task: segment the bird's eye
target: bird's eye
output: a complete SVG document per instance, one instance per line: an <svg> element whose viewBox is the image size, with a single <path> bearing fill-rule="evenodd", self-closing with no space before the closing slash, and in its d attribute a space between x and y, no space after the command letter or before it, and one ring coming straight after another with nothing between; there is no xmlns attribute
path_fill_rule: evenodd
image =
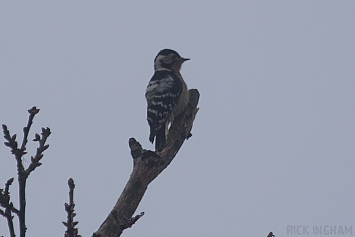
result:
<svg viewBox="0 0 355 237"><path fill-rule="evenodd" d="M173 55L172 53L171 58L174 62L177 58L178 57L174 54Z"/></svg>

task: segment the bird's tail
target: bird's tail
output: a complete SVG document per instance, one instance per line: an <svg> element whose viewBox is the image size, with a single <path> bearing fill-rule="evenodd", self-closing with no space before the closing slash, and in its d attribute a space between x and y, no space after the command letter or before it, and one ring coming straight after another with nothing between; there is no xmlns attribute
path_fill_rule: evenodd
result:
<svg viewBox="0 0 355 237"><path fill-rule="evenodd" d="M155 134L154 129L151 128L150 131L149 140L152 144L154 142Z"/></svg>
<svg viewBox="0 0 355 237"><path fill-rule="evenodd" d="M157 131L156 136L156 140L155 147L156 151L160 151L164 148L166 144L165 127L166 126L163 126ZM153 138L154 140L154 137Z"/></svg>

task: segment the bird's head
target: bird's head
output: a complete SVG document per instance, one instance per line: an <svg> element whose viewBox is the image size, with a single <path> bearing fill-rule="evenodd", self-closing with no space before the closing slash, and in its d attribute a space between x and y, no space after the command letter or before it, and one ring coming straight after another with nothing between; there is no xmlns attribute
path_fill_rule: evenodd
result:
<svg viewBox="0 0 355 237"><path fill-rule="evenodd" d="M176 51L169 49L162 49L155 58L154 61L154 67L155 71L161 71L165 70L177 72L177 73L180 71L182 63L190 59L184 58L179 55Z"/></svg>

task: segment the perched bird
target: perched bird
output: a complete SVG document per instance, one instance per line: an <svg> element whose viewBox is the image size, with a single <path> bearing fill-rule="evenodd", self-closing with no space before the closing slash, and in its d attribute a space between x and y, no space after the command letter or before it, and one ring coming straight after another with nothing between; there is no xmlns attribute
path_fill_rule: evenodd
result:
<svg viewBox="0 0 355 237"><path fill-rule="evenodd" d="M274 232L270 232L267 237L274 237L276 236L272 233Z"/></svg>
<svg viewBox="0 0 355 237"><path fill-rule="evenodd" d="M169 123L171 123L175 117L184 112L188 102L188 88L180 73L180 70L183 63L189 59L181 57L176 51L169 49L162 49L154 59L154 67L155 71L147 87L145 95L147 102L147 118L150 129L149 141L153 143L155 137L155 147L156 151L160 151L165 147Z"/></svg>

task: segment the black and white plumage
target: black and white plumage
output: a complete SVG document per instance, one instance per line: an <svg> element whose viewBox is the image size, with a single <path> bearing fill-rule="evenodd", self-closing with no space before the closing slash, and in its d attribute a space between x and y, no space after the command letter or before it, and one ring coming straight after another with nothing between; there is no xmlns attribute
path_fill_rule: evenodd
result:
<svg viewBox="0 0 355 237"><path fill-rule="evenodd" d="M154 61L154 66L155 72L148 85L145 94L147 101L147 118L150 129L149 141L153 143L155 138L155 147L156 151L161 151L166 144L166 139L168 131L168 124L173 121L173 119L184 111L188 102L188 91L187 86L180 73L182 63L188 60L187 58L182 58L176 51L169 49L164 49L159 52Z"/></svg>

